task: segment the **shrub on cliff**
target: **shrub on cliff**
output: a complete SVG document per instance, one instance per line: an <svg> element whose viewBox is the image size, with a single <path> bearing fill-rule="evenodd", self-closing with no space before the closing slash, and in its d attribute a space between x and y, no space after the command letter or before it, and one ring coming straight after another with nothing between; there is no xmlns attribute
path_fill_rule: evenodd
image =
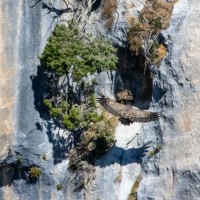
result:
<svg viewBox="0 0 200 200"><path fill-rule="evenodd" d="M94 139L94 148L93 153L95 157L98 157L104 154L111 146L114 142L114 136L116 124L117 123L112 120L116 119L113 117L109 119L105 119L103 123L98 123L98 124L96 128L96 133Z"/></svg>
<svg viewBox="0 0 200 200"><path fill-rule="evenodd" d="M117 4L117 0L103 0L102 16L105 20L107 29L110 31L111 31L113 26L115 14L118 6Z"/></svg>
<svg viewBox="0 0 200 200"><path fill-rule="evenodd" d="M78 148L74 149L71 153L69 157L69 169L73 170L73 171L81 168L81 161L85 160L88 161L93 164L95 159L97 159L106 153L111 147L114 144L115 140L115 129L117 125L118 119L113 116L106 116L106 114L105 114L101 116L101 120L98 120L90 126L90 127L82 136Z"/></svg>
<svg viewBox="0 0 200 200"><path fill-rule="evenodd" d="M81 82L82 78L87 76L87 74L94 74L95 72L99 72L107 70L112 70L116 69L116 64L118 60L116 54L116 50L109 41L107 41L102 37L91 39L91 37L83 35L79 30L78 26L74 23L70 22L68 27L61 25L56 25L55 29L50 37L46 46L40 58L41 63L49 70L54 73L58 76L67 75L72 71L72 77L74 81Z"/></svg>
<svg viewBox="0 0 200 200"><path fill-rule="evenodd" d="M143 54L148 62L150 61L159 66L164 56L165 56L166 50L163 46L157 47L155 49L155 44L152 49L152 43L157 43L158 41L157 39L162 30L168 28L170 21L171 16L173 9L173 2L167 2L163 0L147 0L144 5L144 6L139 15L138 19L131 17L127 20L128 22L128 44L129 42L131 52L136 55L140 53ZM153 61L152 60L152 56L153 58L154 56Z"/></svg>
<svg viewBox="0 0 200 200"><path fill-rule="evenodd" d="M42 172L40 168L36 167L31 167L29 171L29 176L32 178L38 179L40 176Z"/></svg>

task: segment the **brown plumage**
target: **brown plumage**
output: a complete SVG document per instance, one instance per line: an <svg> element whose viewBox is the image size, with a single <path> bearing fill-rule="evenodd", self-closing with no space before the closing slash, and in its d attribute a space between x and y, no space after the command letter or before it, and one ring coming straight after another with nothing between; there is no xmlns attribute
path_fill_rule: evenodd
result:
<svg viewBox="0 0 200 200"><path fill-rule="evenodd" d="M131 123L132 122L146 122L155 121L159 119L159 114L155 112L144 111L130 105L127 105L121 104L107 97L100 92L98 92L98 96L99 94L100 98L98 98L99 103L109 112L114 115L122 119L122 120L126 120Z"/></svg>
<svg viewBox="0 0 200 200"><path fill-rule="evenodd" d="M133 95L131 91L126 89L123 89L117 93L116 96L117 100L120 101L124 101L122 100L128 101L132 101L134 99Z"/></svg>

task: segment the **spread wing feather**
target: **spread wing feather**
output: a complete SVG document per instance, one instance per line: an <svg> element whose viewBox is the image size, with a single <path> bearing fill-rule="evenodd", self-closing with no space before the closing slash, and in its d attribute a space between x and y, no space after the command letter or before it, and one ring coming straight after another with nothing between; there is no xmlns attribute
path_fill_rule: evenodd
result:
<svg viewBox="0 0 200 200"><path fill-rule="evenodd" d="M124 119L128 119L131 122L147 122L154 121L159 119L159 114L155 112L144 111L137 108L135 108L129 105L124 105L114 101L102 94L103 93L98 92L99 97L100 95L99 102L107 111L116 116Z"/></svg>

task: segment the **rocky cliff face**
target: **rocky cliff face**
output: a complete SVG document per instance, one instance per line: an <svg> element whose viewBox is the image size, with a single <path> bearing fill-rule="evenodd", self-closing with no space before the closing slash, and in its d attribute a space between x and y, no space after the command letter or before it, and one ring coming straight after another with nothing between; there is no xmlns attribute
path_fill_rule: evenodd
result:
<svg viewBox="0 0 200 200"><path fill-rule="evenodd" d="M198 69L198 57L199 35L198 31L199 27L198 16L200 5L199 1L179 1L174 10L170 28L164 33L169 39L169 52L160 69L158 78L155 82L155 89L158 85L165 92L159 103L160 108L164 111L164 115L160 122L160 133L162 136L162 148L157 165L159 171L158 175L147 172L147 176L141 183L139 189L139 199L151 198L158 199L199 199L199 149L198 151L199 131L198 102L199 96L198 92L199 88L198 78L199 74Z"/></svg>
<svg viewBox="0 0 200 200"><path fill-rule="evenodd" d="M54 13L47 14L47 11L42 8L46 5L39 1L30 1L26 0L22 1L15 0L15 1L6 0L0 2L1 12L1 26L0 30L1 46L1 58L0 62L1 78L0 90L1 94L0 102L1 106L0 114L1 118L1 162L0 183L1 187L0 194L0 199L55 199L54 195L59 199L63 198L56 193L51 193L51 185L55 183L55 192L56 190L56 184L51 177L50 173L54 173L54 169L49 166L53 165L52 154L52 145L48 141L48 136L37 129L35 123L39 121L39 115L35 108L33 91L32 78L37 72L38 60L38 56L42 50L57 18L53 19ZM39 184L34 184L27 180L27 173L30 167L34 165L39 166L43 165L44 181L42 177ZM59 7L63 7L63 2L56 1L55 6ZM45 154L47 158L47 163L41 157ZM45 173L46 169L48 169L48 173Z"/></svg>
<svg viewBox="0 0 200 200"><path fill-rule="evenodd" d="M64 1L53 1L53 8L49 1L13 0L2 0L0 4L1 11L0 16L1 21L0 38L1 45L0 74L0 148L1 152L0 173L0 199L86 199L123 200L128 199L131 189L137 191L137 199L169 200L186 199L199 200L200 168L199 155L199 105L199 65L198 58L200 42L199 26L200 22L200 0L180 0L175 5L169 29L163 32L168 48L168 52L159 69L155 69L155 74L152 87L152 101L149 102L150 110L161 111L162 115L159 121L146 124L134 123L129 126L119 124L116 131L116 143L107 154L97 161L88 175L88 180L85 184L85 188L81 189L77 186L81 179L81 175L73 174L67 169L68 163L66 157L69 149L70 137L56 128L49 122L43 121L41 117L42 111L38 112L37 108L42 90L43 80L36 77L43 72L38 71L38 56L41 52L53 28L56 21L65 20L71 17L72 9L65 14L67 8ZM137 15L137 10L141 10L143 6L143 1L119 1L112 31L108 33L104 27L106 21L102 20L98 2L91 8L91 2L81 4L80 26L85 27L85 31L92 32L96 35L100 32L111 38L120 47L126 47L126 26L124 12ZM113 88L115 74L104 73L99 78L99 87L104 89L108 95L112 96L111 92ZM31 166L41 167L42 173L38 183L28 179L28 172ZM56 188L59 183L64 187L59 192ZM74 5L79 2L70 2ZM128 84L133 83L129 80Z"/></svg>

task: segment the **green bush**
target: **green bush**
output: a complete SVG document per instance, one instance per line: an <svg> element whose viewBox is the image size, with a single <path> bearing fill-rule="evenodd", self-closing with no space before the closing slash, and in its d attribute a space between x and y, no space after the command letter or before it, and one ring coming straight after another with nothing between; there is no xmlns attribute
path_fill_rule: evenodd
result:
<svg viewBox="0 0 200 200"><path fill-rule="evenodd" d="M52 104L50 100L46 99L43 101L43 103L46 107L50 109L51 107L52 109Z"/></svg>
<svg viewBox="0 0 200 200"><path fill-rule="evenodd" d="M76 129L87 129L90 125L91 123L95 123L103 120L103 115L98 113L97 112L95 107L94 107L96 104L96 102L94 94L92 94L88 99L87 105L86 107L75 105L77 106L71 106L71 107L67 104L63 102L62 103L59 107L60 108L53 107L52 104L49 103L49 100L44 100L46 106L47 104L47 107L51 116L54 118L59 118L60 124L62 124L64 128L65 128L70 131L72 131Z"/></svg>
<svg viewBox="0 0 200 200"><path fill-rule="evenodd" d="M155 19L154 22L155 27L159 29L162 29L162 23L161 19L162 21L161 17L159 17Z"/></svg>
<svg viewBox="0 0 200 200"><path fill-rule="evenodd" d="M62 184L58 184L56 187L58 191L62 189Z"/></svg>
<svg viewBox="0 0 200 200"><path fill-rule="evenodd" d="M96 106L96 99L94 94L90 94L88 97L88 105L92 107Z"/></svg>
<svg viewBox="0 0 200 200"><path fill-rule="evenodd" d="M157 145L155 149L149 152L149 157L153 157L155 155L160 152L161 148L161 145Z"/></svg>
<svg viewBox="0 0 200 200"><path fill-rule="evenodd" d="M42 155L42 159L45 160L47 159L46 155Z"/></svg>
<svg viewBox="0 0 200 200"><path fill-rule="evenodd" d="M40 176L42 172L40 168L36 167L31 167L29 171L29 176L32 178L36 178L37 180Z"/></svg>
<svg viewBox="0 0 200 200"><path fill-rule="evenodd" d="M52 107L50 110L50 115L55 118L60 116L62 114L62 110L59 108Z"/></svg>
<svg viewBox="0 0 200 200"><path fill-rule="evenodd" d="M111 120L105 120L103 121L98 123L97 125L96 132L94 138L94 153L95 153L97 157L103 155L110 147L114 142L114 138L115 128L112 124Z"/></svg>
<svg viewBox="0 0 200 200"><path fill-rule="evenodd" d="M72 108L68 110L68 114L64 114L63 117L63 123L66 128L71 131L78 127L80 127L83 121L83 117L81 109L81 107L72 107Z"/></svg>
<svg viewBox="0 0 200 200"><path fill-rule="evenodd" d="M107 70L112 70L116 69L116 64L118 60L116 54L117 50L112 45L110 41L106 41L105 38L101 37L91 40L89 38L85 39L80 32L77 25L74 23L70 22L68 27L61 25L57 25L54 30L51 37L50 37L46 46L40 58L41 64L49 70L54 72L56 75L60 76L68 74L70 69L73 69L72 74L72 78L76 81L81 82L82 78L87 76L87 74L94 74L95 72L99 72Z"/></svg>
<svg viewBox="0 0 200 200"><path fill-rule="evenodd" d="M87 123L93 122L94 123L99 122L97 121L102 121L103 119L103 115L102 114L98 114L97 112L93 110L88 110L90 111L86 111L84 114L84 118Z"/></svg>
<svg viewBox="0 0 200 200"><path fill-rule="evenodd" d="M112 116L109 120L105 115L100 115L101 119L97 122L93 123L87 131L82 135L78 148L74 149L69 157L69 169L73 171L78 170L81 166L81 164L80 164L82 160L86 160L93 163L95 159L97 159L107 152L114 143L115 139L115 130L117 123L116 124L117 119L113 117Z"/></svg>

